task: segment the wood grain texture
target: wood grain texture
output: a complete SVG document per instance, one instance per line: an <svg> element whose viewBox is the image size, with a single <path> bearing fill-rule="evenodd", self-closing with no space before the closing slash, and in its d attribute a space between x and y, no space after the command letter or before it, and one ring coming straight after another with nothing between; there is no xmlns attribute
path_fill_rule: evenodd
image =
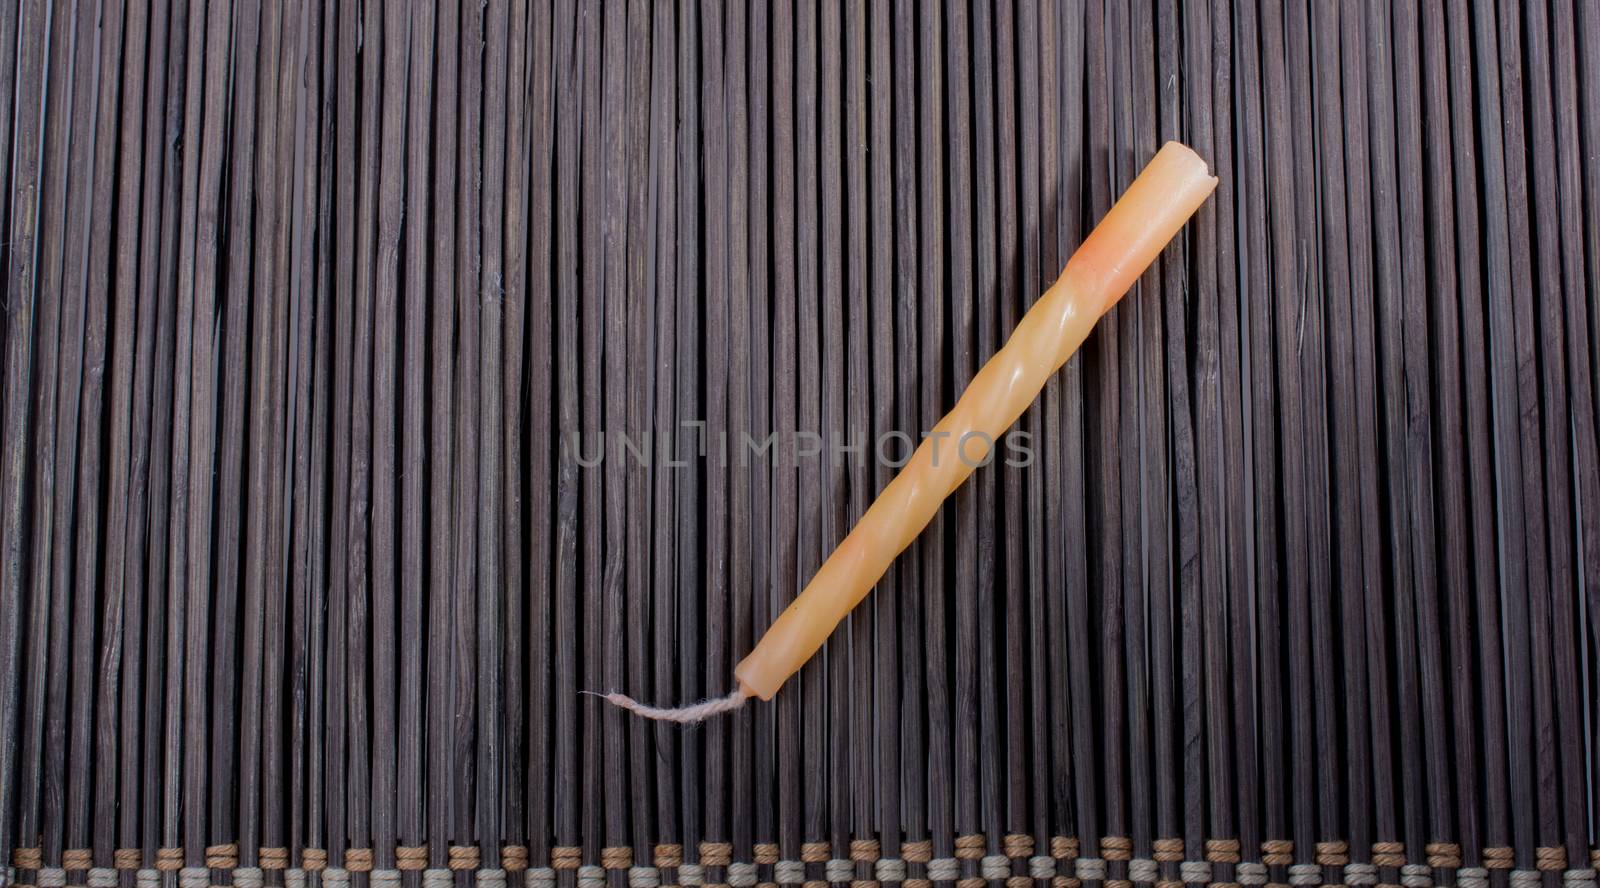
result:
<svg viewBox="0 0 1600 888"><path fill-rule="evenodd" d="M1028 878L1068 838L1113 881L1181 878L1209 859L1212 882L1239 883L1273 843L1266 880L1350 882L1341 854L1390 885L1421 877L1404 864L1481 866L1508 847L1512 869L1582 872L1595 845L1600 621L1600 165L1600 13L1590 1L1314 3L1303 0L948 0L213 3L24 0L0 8L0 306L0 856L38 854L75 887L171 847L214 883L289 883L275 861L321 850L356 883L427 884L412 849L465 887L473 871L553 866L559 888L628 885L816 881L875 883L906 859L906 879ZM1195 146L1221 186L823 650L776 699L688 730L632 719L582 690L674 703L727 693L734 665L870 503L1158 146L1172 138Z"/></svg>

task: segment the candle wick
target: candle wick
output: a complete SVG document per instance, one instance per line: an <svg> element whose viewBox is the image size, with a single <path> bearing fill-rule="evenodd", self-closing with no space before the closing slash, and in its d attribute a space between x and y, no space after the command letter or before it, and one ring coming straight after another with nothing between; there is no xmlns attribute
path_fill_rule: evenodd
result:
<svg viewBox="0 0 1600 888"><path fill-rule="evenodd" d="M651 720L675 722L681 724L693 724L740 708L749 696L741 686L724 697L707 699L693 704L675 708L660 708L641 703L620 692L603 693L587 691L581 693L599 697L614 705Z"/></svg>

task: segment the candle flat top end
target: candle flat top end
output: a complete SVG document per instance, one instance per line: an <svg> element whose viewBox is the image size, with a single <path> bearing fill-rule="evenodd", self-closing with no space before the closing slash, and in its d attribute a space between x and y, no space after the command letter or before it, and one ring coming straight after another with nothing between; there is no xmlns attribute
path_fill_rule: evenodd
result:
<svg viewBox="0 0 1600 888"><path fill-rule="evenodd" d="M1212 175L1204 159L1189 146L1170 140L1158 151L1075 252L1062 275L1076 288L1095 294L1101 300L1102 312L1113 306L1152 263L1217 186L1220 180Z"/></svg>

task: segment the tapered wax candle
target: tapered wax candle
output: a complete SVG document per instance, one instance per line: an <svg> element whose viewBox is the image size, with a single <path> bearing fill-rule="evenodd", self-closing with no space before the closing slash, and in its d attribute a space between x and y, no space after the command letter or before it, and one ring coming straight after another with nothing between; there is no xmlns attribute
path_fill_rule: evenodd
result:
<svg viewBox="0 0 1600 888"><path fill-rule="evenodd" d="M946 497L984 460L991 446L1036 398L1046 382L1080 346L1098 319L1126 292L1218 184L1201 157L1186 146L1170 141L1159 151L1070 259L1061 275L1024 316L1004 346L980 370L950 412L938 424L748 656L734 669L738 687L727 697L676 710L645 707L618 693L606 697L651 718L693 722L739 705L751 695L767 699L816 652L846 614L867 595L892 562L926 527Z"/></svg>

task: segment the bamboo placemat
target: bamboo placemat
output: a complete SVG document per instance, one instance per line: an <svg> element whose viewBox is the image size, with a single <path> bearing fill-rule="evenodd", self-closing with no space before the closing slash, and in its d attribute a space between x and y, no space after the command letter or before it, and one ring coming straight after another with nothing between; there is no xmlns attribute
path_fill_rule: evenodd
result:
<svg viewBox="0 0 1600 888"><path fill-rule="evenodd" d="M1592 1L958 0L423 2L20 0L0 5L0 223L6 230L0 444L0 848L0 882L42 888L752 886L1104 885L1593 886L1600 673L1600 5ZM580 692L617 690L668 704L727 692L732 668L1165 139L1191 143L1221 177L1217 194L1021 420L1024 447L979 470L821 653L776 699L687 730L631 718Z"/></svg>

